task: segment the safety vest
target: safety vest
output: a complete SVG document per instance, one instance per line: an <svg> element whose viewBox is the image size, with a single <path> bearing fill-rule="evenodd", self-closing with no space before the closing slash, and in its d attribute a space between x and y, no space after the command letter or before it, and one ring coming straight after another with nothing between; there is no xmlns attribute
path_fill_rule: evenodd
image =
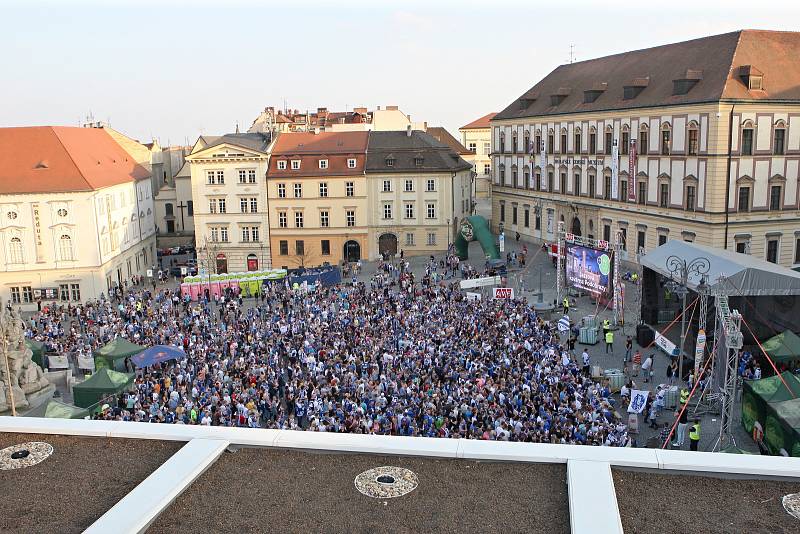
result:
<svg viewBox="0 0 800 534"><path fill-rule="evenodd" d="M605 339L606 343L611 344L613 344L614 339L614 335L613 332L610 331L605 334Z"/></svg>
<svg viewBox="0 0 800 534"><path fill-rule="evenodd" d="M691 427L689 435L690 440L695 441L699 441L700 439L700 423L696 423Z"/></svg>
<svg viewBox="0 0 800 534"><path fill-rule="evenodd" d="M569 308L569 300L568 298L564 298L563 305L565 308Z"/></svg>
<svg viewBox="0 0 800 534"><path fill-rule="evenodd" d="M610 328L610 321L608 320L604 320L603 324L603 328L606 330L609 330Z"/></svg>
<svg viewBox="0 0 800 534"><path fill-rule="evenodd" d="M689 395L689 393L687 389L682 389L681 391L680 398L680 403L685 405L688 401Z"/></svg>

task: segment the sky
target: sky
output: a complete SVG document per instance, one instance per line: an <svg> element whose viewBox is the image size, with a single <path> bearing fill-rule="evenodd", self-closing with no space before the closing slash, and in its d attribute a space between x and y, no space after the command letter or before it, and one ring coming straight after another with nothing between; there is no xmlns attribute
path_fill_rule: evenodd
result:
<svg viewBox="0 0 800 534"><path fill-rule="evenodd" d="M444 126L458 137L457 128L491 111L500 111L549 72L570 59L570 44L576 61L746 28L800 31L800 1L682 0L639 2L572 0L553 2L502 0L371 0L83 0L0 0L0 126L79 125L89 116L145 143L157 138L161 145L192 144L199 134L215 135L234 131L238 122L243 132L266 105L312 111L321 106L333 110L395 105L418 121Z"/></svg>

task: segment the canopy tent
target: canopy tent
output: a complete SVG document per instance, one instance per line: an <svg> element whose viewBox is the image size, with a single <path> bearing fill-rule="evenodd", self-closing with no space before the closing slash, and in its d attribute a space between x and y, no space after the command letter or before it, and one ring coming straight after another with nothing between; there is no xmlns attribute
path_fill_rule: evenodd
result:
<svg viewBox="0 0 800 534"><path fill-rule="evenodd" d="M720 289L731 295L748 296L800 295L800 273L749 255L678 240L669 240L664 244L650 251L640 259L641 265L668 277L672 276L667 262L671 255L690 262L696 258L706 258L709 262L710 268L707 274L707 284L712 292ZM688 288L695 292L700 282L700 274L691 274L688 278ZM728 279L724 283L718 279L723 275Z"/></svg>
<svg viewBox="0 0 800 534"><path fill-rule="evenodd" d="M44 343L31 339L26 338L25 341L26 346L32 351L32 361L37 364L44 369L43 362L43 357L45 350Z"/></svg>
<svg viewBox="0 0 800 534"><path fill-rule="evenodd" d="M113 369L117 369L116 362L123 362L125 358L141 353L146 347L135 344L122 337L117 337L102 347L94 351L96 369L107 367Z"/></svg>
<svg viewBox="0 0 800 534"><path fill-rule="evenodd" d="M775 336L762 343L762 347L774 362L778 363L789 362L796 359L800 359L800 337L790 330L787 330L782 333Z"/></svg>
<svg viewBox="0 0 800 534"><path fill-rule="evenodd" d="M779 376L773 376L759 380L745 381L742 399L742 423L746 431L754 436L758 433L756 424L763 434L763 441L772 454L779 454L782 448L791 456L800 456L800 378L787 371ZM785 386L781 380L787 382Z"/></svg>
<svg viewBox="0 0 800 534"><path fill-rule="evenodd" d="M134 374L122 373L111 370L107 368L102 368L95 373L87 380L73 386L73 397L76 406L87 408L97 403L104 398L129 388L133 382Z"/></svg>
<svg viewBox="0 0 800 534"><path fill-rule="evenodd" d="M90 415L89 410L68 404L55 400L50 400L46 408L45 417L50 418L77 419L81 419Z"/></svg>
<svg viewBox="0 0 800 534"><path fill-rule="evenodd" d="M156 345L145 350L136 356L132 357L132 361L137 368L148 367L163 362L178 359L182 359L186 357L186 353L177 348L163 345Z"/></svg>

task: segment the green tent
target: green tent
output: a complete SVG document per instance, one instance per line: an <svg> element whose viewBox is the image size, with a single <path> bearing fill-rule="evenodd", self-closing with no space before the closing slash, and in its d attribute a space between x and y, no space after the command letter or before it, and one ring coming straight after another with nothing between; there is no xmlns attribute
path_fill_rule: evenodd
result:
<svg viewBox="0 0 800 534"><path fill-rule="evenodd" d="M742 423L746 431L752 434L756 422L758 422L763 433L763 441L772 454L778 454L781 449L785 449L791 456L800 456L800 378L787 371L778 376L773 376L763 379L744 382L742 401Z"/></svg>
<svg viewBox="0 0 800 534"><path fill-rule="evenodd" d="M787 330L782 333L775 336L769 339L762 344L763 348L773 361L777 363L788 362L796 359L800 359L800 337L790 330Z"/></svg>
<svg viewBox="0 0 800 534"><path fill-rule="evenodd" d="M32 361L37 364L44 369L43 362L43 356L45 351L44 347L44 343L35 340L29 339L25 339L25 343L28 348L32 350Z"/></svg>
<svg viewBox="0 0 800 534"><path fill-rule="evenodd" d="M104 346L94 351L95 369L106 368L124 370L124 359L140 353L146 349L146 347L134 344L124 338L117 337Z"/></svg>
<svg viewBox="0 0 800 534"><path fill-rule="evenodd" d="M85 409L55 400L50 400L47 406L45 414L45 418L81 419L91 415L89 411Z"/></svg>
<svg viewBox="0 0 800 534"><path fill-rule="evenodd" d="M129 389L133 382L134 374L121 373L103 367L93 374L90 378L83 382L73 386L73 396L75 405L80 407L87 408L97 403L103 399L116 393Z"/></svg>

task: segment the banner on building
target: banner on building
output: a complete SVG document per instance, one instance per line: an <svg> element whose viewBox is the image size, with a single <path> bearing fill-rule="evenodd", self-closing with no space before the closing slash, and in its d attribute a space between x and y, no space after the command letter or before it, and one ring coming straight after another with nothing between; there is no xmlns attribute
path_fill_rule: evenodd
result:
<svg viewBox="0 0 800 534"><path fill-rule="evenodd" d="M620 199L619 192L619 149L617 140L615 139L612 146L611 163L611 170L612 174L611 178L612 182L611 186L612 188L611 194L613 199ZM627 192L623 192L623 194L627 194Z"/></svg>
<svg viewBox="0 0 800 534"><path fill-rule="evenodd" d="M631 202L636 202L636 192L637 170L637 157L636 140L631 138L629 150L628 187L628 200Z"/></svg>
<svg viewBox="0 0 800 534"><path fill-rule="evenodd" d="M43 240L41 217L41 209L39 203L32 203L32 212L34 236L36 255L36 259L37 263L46 262Z"/></svg>
<svg viewBox="0 0 800 534"><path fill-rule="evenodd" d="M628 413L632 413L641 414L646 406L647 399L649 395L649 391L643 390L631 390L631 398L628 409Z"/></svg>
<svg viewBox="0 0 800 534"><path fill-rule="evenodd" d="M545 136L547 135L546 128L542 127L540 139L540 163L541 169L540 190L547 190L548 179L547 178L547 161L546 144L546 140Z"/></svg>
<svg viewBox="0 0 800 534"><path fill-rule="evenodd" d="M655 336L655 344L670 356L677 355L677 346L667 338L660 333L656 331Z"/></svg>
<svg viewBox="0 0 800 534"><path fill-rule="evenodd" d="M700 329L697 336L695 354L695 364L696 376L703 359L704 353L707 337L704 329Z"/></svg>

